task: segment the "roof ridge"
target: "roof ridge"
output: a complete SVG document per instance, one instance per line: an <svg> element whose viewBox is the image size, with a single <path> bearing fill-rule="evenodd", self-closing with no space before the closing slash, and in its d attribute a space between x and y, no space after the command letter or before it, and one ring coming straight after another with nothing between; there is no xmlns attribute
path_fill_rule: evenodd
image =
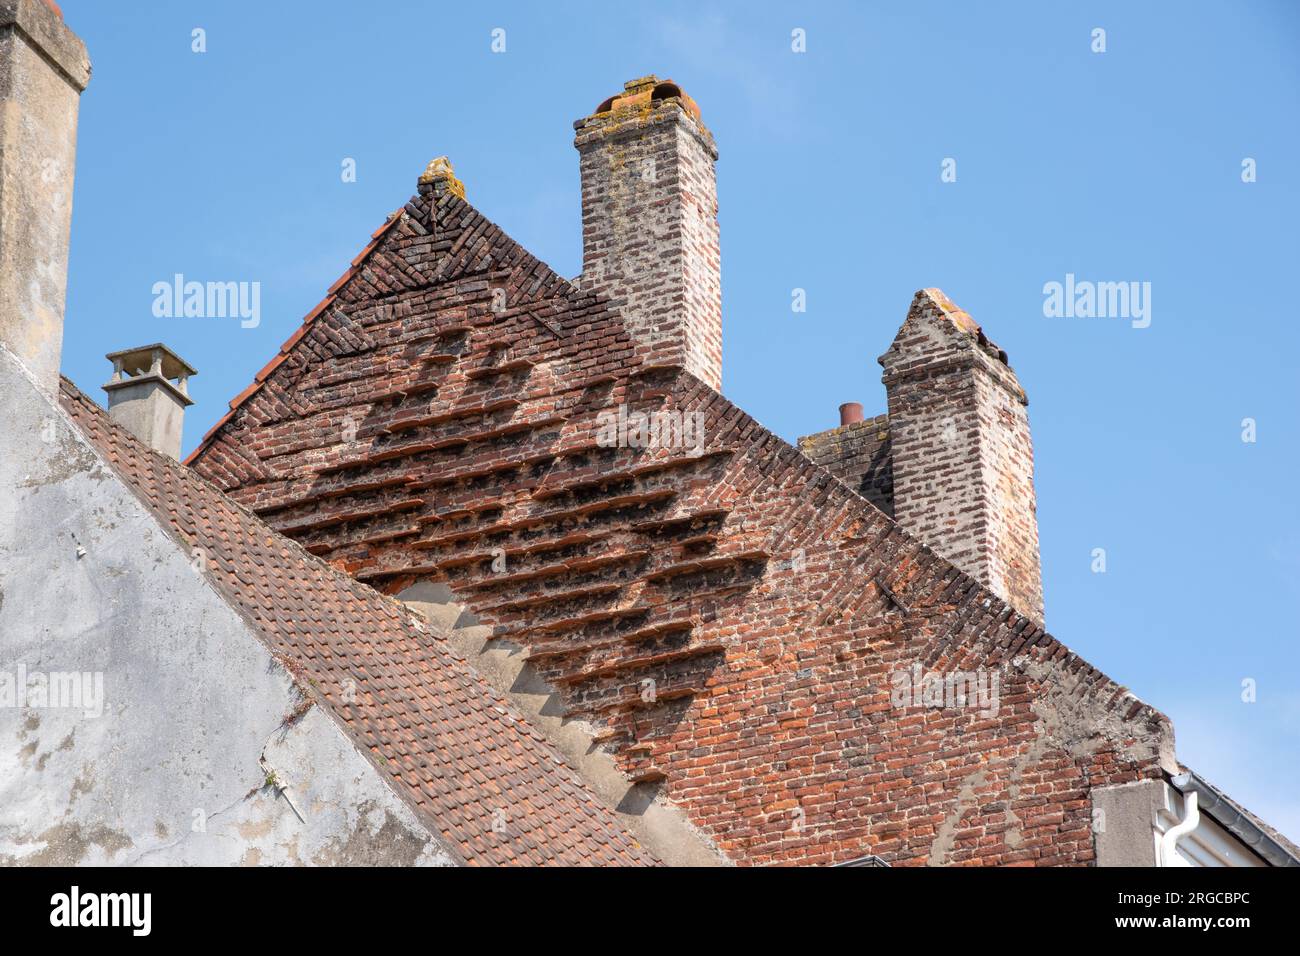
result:
<svg viewBox="0 0 1300 956"><path fill-rule="evenodd" d="M455 209L457 203L481 221L469 230L470 220L461 219L461 235L449 253L459 251L469 236L476 232L480 240L494 234L521 253L526 274L542 269L543 273L533 285L555 286L555 294L568 295L582 293L582 289L534 254L522 243L462 196L449 191L440 197L425 192L423 188L390 214L384 224L372 232L370 241L328 289L325 297L305 315L300 325L280 347L276 355L255 374L253 382L228 403L228 411L209 429L182 463L189 466L216 440L220 431L233 420L237 411L262 390L267 380L298 346L316 320L335 304L341 292L360 274L365 263L396 224L422 212L419 204L422 199L428 204L427 219L435 219L439 207ZM552 333L558 335L553 325L530 309L523 309L525 314ZM446 281L446 276L440 276L436 281Z"/></svg>
<svg viewBox="0 0 1300 956"><path fill-rule="evenodd" d="M259 391L272 372L282 364L294 347L303 339L312 323L336 301L338 293L359 271L362 265L374 251L393 226L404 218L404 207L400 207L387 217L386 222L371 233L371 240L353 260L343 274L331 284L325 297L305 315L299 326L280 347L277 353L254 377L254 382L229 402L228 411L208 430L195 448L184 460L183 464L188 465L214 440L218 432L233 418L236 411L250 398Z"/></svg>

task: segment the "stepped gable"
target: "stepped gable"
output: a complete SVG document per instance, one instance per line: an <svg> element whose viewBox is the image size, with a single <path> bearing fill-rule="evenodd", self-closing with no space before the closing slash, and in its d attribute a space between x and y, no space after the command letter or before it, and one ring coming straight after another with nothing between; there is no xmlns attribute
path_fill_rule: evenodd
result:
<svg viewBox="0 0 1300 956"><path fill-rule="evenodd" d="M326 709L402 798L470 864L646 865L655 863L515 707L495 693L458 654L404 607L315 559L238 506L194 472L144 446L64 378L60 400L71 418L162 524L183 540L214 586L232 606L239 608L296 680L305 697Z"/></svg>
<svg viewBox="0 0 1300 956"><path fill-rule="evenodd" d="M1094 859L1088 788L1159 775L1173 760L1169 723L967 575L900 530L891 519L685 370L650 364L606 302L553 274L443 184L422 187L332 294L363 350L321 359L299 333L191 458L194 468L303 547L379 590L398 595L417 581L440 581L498 637L523 647L569 717L584 721L630 779L670 798L732 861L832 863L874 854L896 864L1088 863ZM1000 676L997 712L891 704L897 674L956 670ZM606 428L620 411L678 425L697 415L705 439L700 447L608 447Z"/></svg>

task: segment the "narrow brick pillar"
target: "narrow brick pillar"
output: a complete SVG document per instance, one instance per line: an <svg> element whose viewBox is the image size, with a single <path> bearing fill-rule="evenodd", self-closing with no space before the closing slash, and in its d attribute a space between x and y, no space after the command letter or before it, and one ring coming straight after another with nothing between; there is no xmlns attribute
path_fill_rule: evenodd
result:
<svg viewBox="0 0 1300 956"><path fill-rule="evenodd" d="M1025 394L1002 351L985 337L979 326L936 288L918 291L905 322L888 351L880 358L888 399L888 419L892 450L894 516L901 526L986 585L1021 612L1042 622L1043 607L1032 449Z"/></svg>
<svg viewBox="0 0 1300 956"><path fill-rule="evenodd" d="M624 92L605 101L593 114L574 123L581 170L584 256L582 286L610 297L621 312L633 336L645 345L649 362L680 365L714 388L721 389L721 309L720 256L715 163L718 155L712 135L702 123L697 105L674 84L649 76L626 83Z"/></svg>
<svg viewBox="0 0 1300 956"><path fill-rule="evenodd" d="M90 77L90 63L83 43L64 23L54 4L45 0L0 0L0 341L21 360L46 390L57 391L63 328L79 98Z"/></svg>

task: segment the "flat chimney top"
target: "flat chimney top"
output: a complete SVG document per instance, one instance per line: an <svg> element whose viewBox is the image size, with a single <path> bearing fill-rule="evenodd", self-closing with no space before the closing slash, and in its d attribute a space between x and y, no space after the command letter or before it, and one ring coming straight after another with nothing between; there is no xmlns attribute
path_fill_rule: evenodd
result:
<svg viewBox="0 0 1300 956"><path fill-rule="evenodd" d="M108 353L105 357L114 365L113 377L102 387L109 392L146 381L153 380L166 387L186 406L194 403L188 396L187 381L190 376L198 374L196 370L162 343L155 344Z"/></svg>

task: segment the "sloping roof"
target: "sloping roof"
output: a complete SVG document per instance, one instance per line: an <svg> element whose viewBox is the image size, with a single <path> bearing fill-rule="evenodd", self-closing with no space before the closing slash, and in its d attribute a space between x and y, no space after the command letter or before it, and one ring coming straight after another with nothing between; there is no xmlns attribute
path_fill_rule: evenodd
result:
<svg viewBox="0 0 1300 956"><path fill-rule="evenodd" d="M424 185L323 314L192 460L197 470L308 550L391 594L418 580L441 580L497 637L523 646L541 678L555 686L557 712L590 723L629 779L656 787L737 862L837 862L871 853L902 863L1090 862L1093 856L1086 788L1157 775L1173 744L1167 721L713 390L680 368L653 366L609 302L555 274L457 195ZM889 691L895 671L1003 670L1008 684L997 719L982 722L976 712L894 708ZM612 446L599 438L601 416L618 410L699 416L706 445L698 450ZM1031 792L1024 782L1042 774L1051 782ZM793 833L789 817L797 810L808 816Z"/></svg>
<svg viewBox="0 0 1300 956"><path fill-rule="evenodd" d="M1194 771L1184 769L1183 773L1172 777L1171 782L1179 791L1185 793L1194 792L1199 794L1201 799L1200 810L1214 818L1226 829L1272 866L1300 867L1300 849L1284 835L1263 821Z"/></svg>
<svg viewBox="0 0 1300 956"><path fill-rule="evenodd" d="M331 711L351 738L430 825L471 864L654 864L653 855L638 845L557 753L510 703L497 696L472 668L405 608L316 559L242 509L197 474L144 446L65 379L62 384L62 404L75 422L143 502L203 560L214 586L248 619L309 695Z"/></svg>
<svg viewBox="0 0 1300 956"><path fill-rule="evenodd" d="M203 451L221 428L230 420L241 405L260 390L267 377L283 363L290 352L307 333L314 322L334 304L338 290L358 273L367 259L387 232L401 219L402 209L393 212L371 235L371 240L358 254L343 273L329 288L325 297L307 313L300 326L282 345L275 356L255 375L253 383L228 403L228 412L213 425L186 459L185 463L189 464Z"/></svg>

